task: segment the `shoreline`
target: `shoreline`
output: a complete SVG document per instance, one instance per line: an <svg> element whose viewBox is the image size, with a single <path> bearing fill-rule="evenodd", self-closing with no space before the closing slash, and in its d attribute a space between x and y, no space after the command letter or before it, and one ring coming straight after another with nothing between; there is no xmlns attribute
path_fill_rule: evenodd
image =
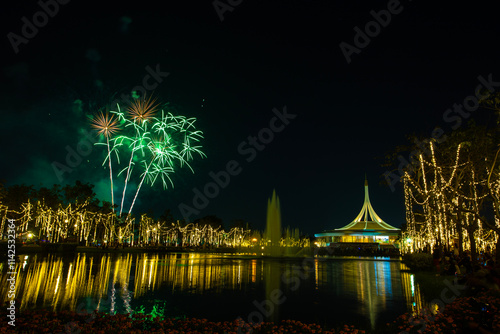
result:
<svg viewBox="0 0 500 334"><path fill-rule="evenodd" d="M471 296L460 296L433 313L431 309L423 309L420 313L406 312L396 317L390 322L378 324L375 328L369 329L350 324L335 325L331 326L297 320L285 319L275 322L268 322L248 323L239 318L233 320L219 321L210 320L205 318L156 316L142 313L124 314L111 314L104 312L90 312L62 311L56 312L45 309L31 309L20 312L14 316L16 323L17 330L5 322L0 325L0 333L38 333L42 331L59 332L68 330L69 325L71 329L87 333L95 332L110 333L183 333L187 332L196 333L259 333L282 332L335 334L344 333L377 333L392 334L405 332L410 333L474 333L481 329L480 333L500 333L500 313L496 312L500 306L500 295L498 291L486 290ZM8 314L5 306L0 312L3 318ZM488 307L488 312L484 313L484 306Z"/></svg>

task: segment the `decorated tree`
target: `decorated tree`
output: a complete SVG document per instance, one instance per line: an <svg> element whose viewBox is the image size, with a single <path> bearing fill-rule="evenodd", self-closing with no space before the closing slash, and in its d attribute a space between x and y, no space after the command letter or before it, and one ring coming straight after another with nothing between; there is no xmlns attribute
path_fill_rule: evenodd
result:
<svg viewBox="0 0 500 334"><path fill-rule="evenodd" d="M470 250L474 259L477 250L483 251L495 248L500 230L498 215L495 216L490 204L493 197L488 177L492 175L491 166L498 141L495 129L477 125L472 121L466 128L447 135L445 141L414 139L419 145L413 146L412 162L405 167L402 179L404 190L407 226L403 239L408 241L404 244L405 251L440 248L448 251L456 247L462 252L463 248Z"/></svg>

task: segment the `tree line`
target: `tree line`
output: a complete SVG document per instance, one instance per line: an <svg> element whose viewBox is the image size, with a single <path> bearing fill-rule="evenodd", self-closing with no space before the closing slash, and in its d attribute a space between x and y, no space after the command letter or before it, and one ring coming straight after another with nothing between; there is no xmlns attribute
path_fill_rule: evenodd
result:
<svg viewBox="0 0 500 334"><path fill-rule="evenodd" d="M442 250L447 251L470 252L474 260L479 252L492 252L496 250L496 257L500 261L500 130L500 94L495 94L481 101L481 105L486 113L486 120L479 117L472 119L464 126L437 138L426 138L416 135L409 136L410 145L396 147L395 151L386 157L386 166L398 167L404 191L404 202L406 210L406 221L402 229L401 248L406 252ZM411 152L406 164L402 164L401 152Z"/></svg>
<svg viewBox="0 0 500 334"><path fill-rule="evenodd" d="M229 236L236 240L235 236L250 235L251 224L240 219L231 220L228 231L224 231L222 219L214 215L209 215L198 219L190 223L183 220L175 220L169 209L165 209L162 215L157 220L151 211L137 215L117 215L110 202L98 200L94 191L94 185L77 181L72 185L63 186L56 184L51 187L41 187L37 189L32 185L14 185L7 187L0 183L0 230L3 238L6 234L7 223L8 219L15 219L17 234L32 232L38 239L50 242L59 242L71 239L87 245L97 242L133 242L145 244L153 242L160 242L173 244L179 246L186 244L192 244L195 239L200 243L207 243L211 241L216 245L229 244Z"/></svg>

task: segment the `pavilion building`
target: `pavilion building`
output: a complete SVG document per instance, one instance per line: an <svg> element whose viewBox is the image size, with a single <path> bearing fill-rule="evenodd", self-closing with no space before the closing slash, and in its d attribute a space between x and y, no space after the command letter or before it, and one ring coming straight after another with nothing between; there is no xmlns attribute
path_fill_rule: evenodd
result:
<svg viewBox="0 0 500 334"><path fill-rule="evenodd" d="M315 235L320 245L327 246L358 243L377 245L394 245L395 242L401 230L394 227L383 221L375 212L370 202L368 187L368 182L365 178L365 195L363 207L357 217L350 223L343 227L331 230L324 231Z"/></svg>

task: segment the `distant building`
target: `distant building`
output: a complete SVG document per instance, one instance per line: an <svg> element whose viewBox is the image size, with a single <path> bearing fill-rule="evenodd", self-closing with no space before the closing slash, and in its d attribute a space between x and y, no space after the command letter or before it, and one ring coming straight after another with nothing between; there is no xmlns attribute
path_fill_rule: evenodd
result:
<svg viewBox="0 0 500 334"><path fill-rule="evenodd" d="M400 229L393 227L382 220L375 212L369 200L368 182L365 178L365 197L363 206L357 217L350 223L343 227L336 229L324 231L315 235L321 245L326 246L335 244L354 243L365 243L385 245L393 245L400 233Z"/></svg>

